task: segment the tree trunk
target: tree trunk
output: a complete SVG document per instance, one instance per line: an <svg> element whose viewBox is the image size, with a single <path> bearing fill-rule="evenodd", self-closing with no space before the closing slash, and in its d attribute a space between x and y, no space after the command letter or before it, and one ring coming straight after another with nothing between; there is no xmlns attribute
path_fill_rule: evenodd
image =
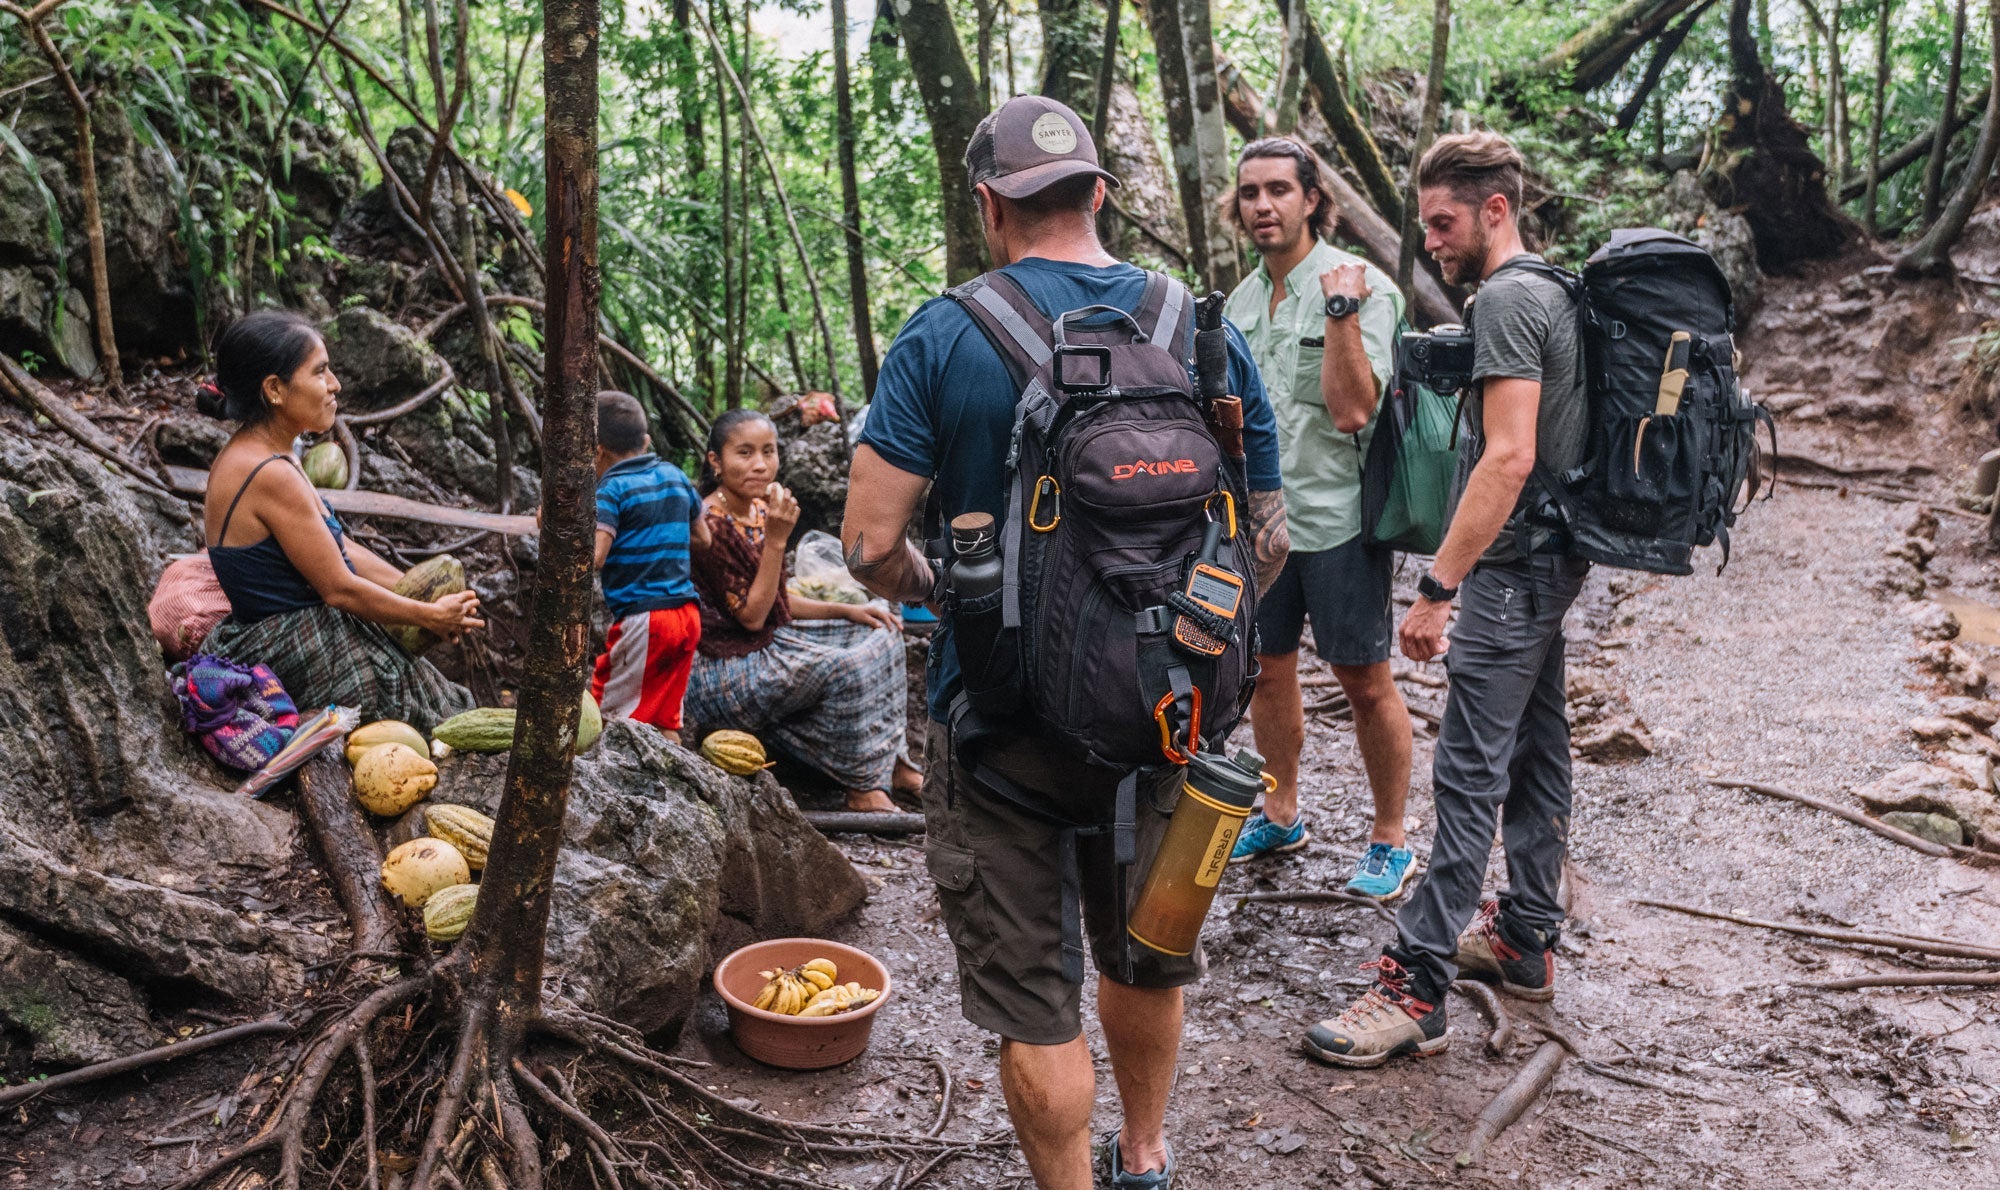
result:
<svg viewBox="0 0 2000 1190"><path fill-rule="evenodd" d="M1523 77L1550 80L1579 93L1587 93L1612 81L1628 60L1698 0L1625 0L1523 72Z"/></svg>
<svg viewBox="0 0 2000 1190"><path fill-rule="evenodd" d="M1988 181L2000 150L2000 4L1989 4L1989 44L1992 65L1989 98L1977 146L1954 195L1941 214L1920 239L1896 263L1896 271L1902 276L1947 275L1954 269L1949 252L1964 229Z"/></svg>
<svg viewBox="0 0 2000 1190"><path fill-rule="evenodd" d="M1872 117L1869 131L1863 226L1866 233L1871 239L1878 234L1878 192L1881 161L1881 137L1885 113L1886 90L1889 76L1889 25L1891 13L1889 0L1880 0L1877 7L1876 52L1876 74L1872 100ZM1952 108L1948 105L1941 110L1948 114Z"/></svg>
<svg viewBox="0 0 2000 1190"><path fill-rule="evenodd" d="M1732 75L1702 182L1716 205L1741 212L1750 225L1760 266L1768 271L1802 260L1836 254L1852 237L1853 227L1828 201L1824 166L1809 148L1807 130L1790 118L1785 109L1782 84L1765 72L1751 28L1751 0L1733 0L1729 36Z"/></svg>
<svg viewBox="0 0 2000 1190"><path fill-rule="evenodd" d="M1112 91L1117 80L1120 44L1121 0L1105 0L1105 24L1092 113L1092 138L1102 161L1109 123Z"/></svg>
<svg viewBox="0 0 2000 1190"><path fill-rule="evenodd" d="M1208 237L1207 196L1202 189L1195 143L1194 114L1178 0L1135 0L1145 15L1154 45L1172 162L1185 222L1190 263L1208 260Z"/></svg>
<svg viewBox="0 0 2000 1190"><path fill-rule="evenodd" d="M1173 174L1169 171L1159 149L1152 122L1146 117L1131 81L1121 76L1113 86L1109 107L1110 123L1099 149L1104 164L1123 184L1108 197L1106 209L1112 213L1110 235L1105 238L1107 249L1123 260L1142 252L1180 269L1190 268L1189 237Z"/></svg>
<svg viewBox="0 0 2000 1190"><path fill-rule="evenodd" d="M1444 73L1447 65L1451 22L1451 0L1435 0L1431 48L1426 80L1425 95L1416 142L1413 147L1404 196L1396 281L1398 288L1407 294L1410 288L1417 251L1423 238L1418 213L1418 165L1435 138L1441 105Z"/></svg>
<svg viewBox="0 0 2000 1190"><path fill-rule="evenodd" d="M975 0L977 14L976 35L977 76L980 99L990 107L993 103L992 70L994 59L993 35L999 9L997 0Z"/></svg>
<svg viewBox="0 0 2000 1190"><path fill-rule="evenodd" d="M1063 103L1079 113L1088 127L1094 111L1091 107L1100 58L1099 36L1102 30L1098 7L1090 0L1041 0L1037 7L1042 35L1042 74L1037 93Z"/></svg>
<svg viewBox="0 0 2000 1190"><path fill-rule="evenodd" d="M733 150L729 115L730 101L720 46L710 43L709 57L716 83L717 123L719 138L719 202L721 274L721 296L723 368L723 403L726 408L735 409L742 405L741 362L737 353L736 287L744 282L735 273L733 198L734 178L731 161Z"/></svg>
<svg viewBox="0 0 2000 1190"><path fill-rule="evenodd" d="M1633 95L1621 109L1616 119L1616 125L1620 130L1629 132L1636 124L1648 100L1653 94L1665 69L1713 0L1700 0L1696 7L1658 40L1648 67Z"/></svg>
<svg viewBox="0 0 2000 1190"><path fill-rule="evenodd" d="M749 329L748 294L752 286L750 264L753 223L752 168L748 142L755 127L753 97L746 80L754 80L751 16L756 0L743 0L743 37L740 49L741 72L729 67L739 100L744 150L738 157L739 172L737 184L739 203L736 275L738 279L735 316L739 384L749 353ZM726 28L728 21L726 11L722 23Z"/></svg>
<svg viewBox="0 0 2000 1190"><path fill-rule="evenodd" d="M1946 81L1941 113L1933 138L1925 173L1920 220L1921 225L1928 226L1936 219L1940 205L1944 171L1948 160L1950 145L1956 130L1952 126L1958 110L1958 97L1961 81L1964 44L1967 21L1966 0L1956 0L1952 41L1948 61Z"/></svg>
<svg viewBox="0 0 2000 1190"><path fill-rule="evenodd" d="M1305 70L1306 34L1305 4L1292 4L1282 20L1285 34L1272 106L1274 130L1281 135L1290 135L1298 125Z"/></svg>
<svg viewBox="0 0 2000 1190"><path fill-rule="evenodd" d="M1306 39L1305 60L1306 82L1315 105L1331 132L1339 151L1331 159L1345 160L1351 168L1356 181L1378 212L1395 226L1400 224L1402 213L1401 192L1368 126L1349 101L1346 76L1329 50L1308 7L1306 14ZM1280 14L1288 20L1291 0L1277 0Z"/></svg>
<svg viewBox="0 0 2000 1190"><path fill-rule="evenodd" d="M1829 147L1833 178L1836 183L1844 183L1852 168L1852 144L1850 115L1840 33L1844 7L1842 0L1834 0L1828 34L1829 67L1832 105L1829 124L1836 142Z"/></svg>
<svg viewBox="0 0 2000 1190"><path fill-rule="evenodd" d="M1203 194L1211 199L1228 191L1234 185L1224 113L1217 74L1210 0L1180 0L1181 30L1188 66L1198 176ZM1241 275L1241 263L1232 226L1227 225L1214 201L1202 202L1206 253L1197 261L1205 288L1230 292Z"/></svg>
<svg viewBox="0 0 2000 1190"><path fill-rule="evenodd" d="M949 283L954 285L974 277L986 268L985 246L978 212L964 173L964 153L977 126L989 109L977 90L947 0L908 0L908 4L878 10L878 21L894 11L909 62L924 104L939 173Z"/></svg>
<svg viewBox="0 0 2000 1190"><path fill-rule="evenodd" d="M843 201L843 219L850 291L849 296L864 400L871 399L879 367L872 329L855 155L856 136L848 64L848 34L846 0L831 0L835 79L837 151Z"/></svg>

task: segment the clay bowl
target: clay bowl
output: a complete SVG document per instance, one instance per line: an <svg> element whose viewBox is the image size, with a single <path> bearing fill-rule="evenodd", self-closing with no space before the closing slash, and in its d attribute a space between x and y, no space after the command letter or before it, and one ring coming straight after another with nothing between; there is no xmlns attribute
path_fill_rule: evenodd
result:
<svg viewBox="0 0 2000 1190"><path fill-rule="evenodd" d="M832 941L807 938L785 938L754 943L729 954L714 970L713 985L725 1003L734 1040L743 1052L766 1065L795 1070L816 1070L843 1064L860 1054L868 1044L874 1015L891 997L891 979L884 965L864 951ZM755 1008L751 1004L766 982L759 971L795 967L815 957L826 957L839 968L839 982L855 982L881 993L872 1003L850 1012L826 1017L798 1018Z"/></svg>

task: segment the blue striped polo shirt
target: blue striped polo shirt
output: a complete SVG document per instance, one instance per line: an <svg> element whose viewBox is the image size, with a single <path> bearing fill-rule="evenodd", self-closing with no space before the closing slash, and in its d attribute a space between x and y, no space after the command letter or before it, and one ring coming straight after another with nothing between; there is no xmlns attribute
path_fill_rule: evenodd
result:
<svg viewBox="0 0 2000 1190"><path fill-rule="evenodd" d="M693 518L703 515L702 500L682 470L648 452L621 461L609 468L599 480L596 495L597 528L613 533L614 539L600 574L607 609L614 618L694 603L698 597L690 576L690 529Z"/></svg>

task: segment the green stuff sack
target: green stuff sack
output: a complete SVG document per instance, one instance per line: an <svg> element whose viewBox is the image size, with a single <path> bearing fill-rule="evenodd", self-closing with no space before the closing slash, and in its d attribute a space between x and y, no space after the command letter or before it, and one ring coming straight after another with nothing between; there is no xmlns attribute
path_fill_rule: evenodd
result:
<svg viewBox="0 0 2000 1190"><path fill-rule="evenodd" d="M1364 538L1368 543L1411 554L1432 555L1438 550L1446 530L1457 463L1458 398L1441 395L1409 379L1401 365L1400 350L1404 325L1398 324L1398 362L1377 414L1376 427L1363 461L1361 509Z"/></svg>

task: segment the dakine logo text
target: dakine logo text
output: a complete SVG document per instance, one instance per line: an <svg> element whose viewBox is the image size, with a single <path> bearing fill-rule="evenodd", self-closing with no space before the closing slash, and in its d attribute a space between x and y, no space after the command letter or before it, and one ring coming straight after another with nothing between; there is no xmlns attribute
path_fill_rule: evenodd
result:
<svg viewBox="0 0 2000 1190"><path fill-rule="evenodd" d="M1115 464L1111 474L1114 481L1123 481L1139 476L1156 476L1172 474L1190 474L1199 472L1199 467L1194 460L1185 458L1180 460L1137 461L1127 464Z"/></svg>

